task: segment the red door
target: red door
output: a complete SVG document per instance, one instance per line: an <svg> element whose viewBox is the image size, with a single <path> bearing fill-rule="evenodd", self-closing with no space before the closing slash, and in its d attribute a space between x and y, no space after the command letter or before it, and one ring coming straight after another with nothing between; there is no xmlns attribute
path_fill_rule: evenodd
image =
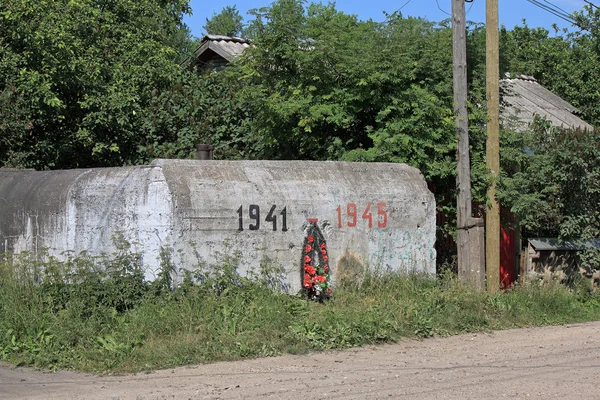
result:
<svg viewBox="0 0 600 400"><path fill-rule="evenodd" d="M501 214L503 223L501 224L500 243L500 284L502 288L507 288L517 279L516 262L516 231L510 226L514 226L514 216L507 209L501 208Z"/></svg>

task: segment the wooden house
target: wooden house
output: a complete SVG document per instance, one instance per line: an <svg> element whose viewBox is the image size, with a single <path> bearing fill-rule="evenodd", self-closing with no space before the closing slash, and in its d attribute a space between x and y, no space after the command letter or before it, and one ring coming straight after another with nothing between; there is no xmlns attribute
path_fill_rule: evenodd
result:
<svg viewBox="0 0 600 400"><path fill-rule="evenodd" d="M251 46L248 40L236 37L217 35L205 35L202 39L197 49L195 50L193 63L198 71L210 70L217 71L222 70L228 64L241 55L244 50Z"/></svg>

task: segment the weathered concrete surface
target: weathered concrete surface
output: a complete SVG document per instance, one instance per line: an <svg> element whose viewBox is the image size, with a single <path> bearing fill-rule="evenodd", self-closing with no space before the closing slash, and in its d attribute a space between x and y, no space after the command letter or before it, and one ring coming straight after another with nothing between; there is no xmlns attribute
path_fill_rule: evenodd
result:
<svg viewBox="0 0 600 400"><path fill-rule="evenodd" d="M219 253L240 254L240 273L245 273L266 258L286 270L291 291L300 290L300 270L303 244L308 224L316 224L326 239L333 281L348 266L360 265L388 270L416 270L435 274L435 201L418 169L401 164L279 161L223 161L157 160L147 166L39 172L0 169L0 251L40 250L44 246L57 255L65 250L111 253L114 249L110 237L119 231L142 252L145 264L150 267L147 276L152 278L158 268L158 256L161 246L172 246L176 264L180 268L194 269L199 265L209 265L219 261Z"/></svg>

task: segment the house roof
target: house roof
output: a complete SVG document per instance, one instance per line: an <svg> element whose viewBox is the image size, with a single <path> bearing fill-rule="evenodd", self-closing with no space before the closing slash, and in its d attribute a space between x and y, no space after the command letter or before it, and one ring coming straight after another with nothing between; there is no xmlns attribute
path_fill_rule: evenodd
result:
<svg viewBox="0 0 600 400"><path fill-rule="evenodd" d="M600 249L600 239L589 240L581 242L579 241L560 241L555 238L533 238L528 241L535 250L546 251L583 250L587 248L591 248Z"/></svg>
<svg viewBox="0 0 600 400"><path fill-rule="evenodd" d="M502 109L501 113L504 126L517 131L523 131L533 122L536 115L550 121L554 126L570 129L584 129L593 130L592 126L575 115L581 113L577 108L542 86L532 76L520 75L516 78L504 79L500 82L502 102Z"/></svg>
<svg viewBox="0 0 600 400"><path fill-rule="evenodd" d="M195 60L202 60L204 55L207 53L215 53L229 62L233 61L238 56L247 48L250 47L249 41L245 39L234 37L218 35L205 35L202 39L199 46L195 51Z"/></svg>

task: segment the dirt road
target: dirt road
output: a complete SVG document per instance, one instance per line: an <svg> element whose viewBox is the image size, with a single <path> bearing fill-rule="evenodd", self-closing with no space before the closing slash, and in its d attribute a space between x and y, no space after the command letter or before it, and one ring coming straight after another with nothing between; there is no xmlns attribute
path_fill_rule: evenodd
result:
<svg viewBox="0 0 600 400"><path fill-rule="evenodd" d="M600 321L595 323L472 334L421 341L404 341L399 344L301 356L286 356L255 360L222 363L158 371L153 373L111 377L62 372L52 374L0 365L0 399L104 399L113 400L274 398L293 399L368 399L392 398L411 399L447 399L552 398L584 400L600 398Z"/></svg>

